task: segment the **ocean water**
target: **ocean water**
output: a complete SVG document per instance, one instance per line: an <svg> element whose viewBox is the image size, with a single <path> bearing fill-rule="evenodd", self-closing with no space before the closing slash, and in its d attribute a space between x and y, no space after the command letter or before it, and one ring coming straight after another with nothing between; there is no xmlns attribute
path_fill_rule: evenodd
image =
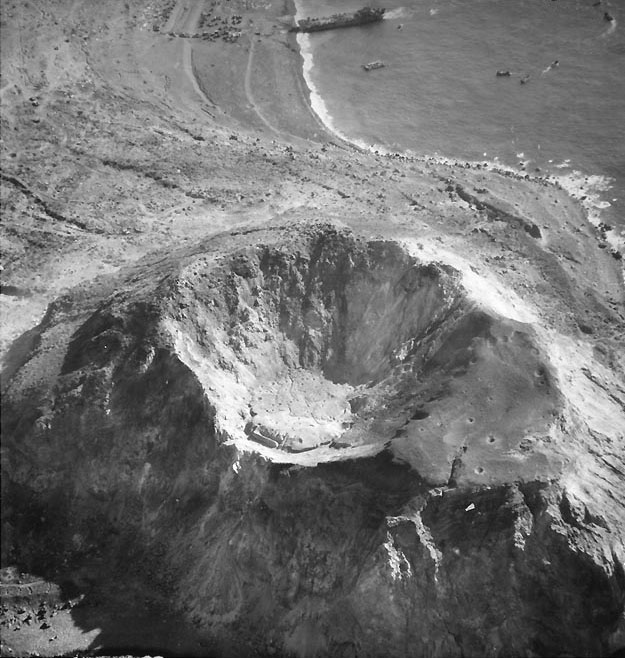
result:
<svg viewBox="0 0 625 658"><path fill-rule="evenodd" d="M540 0L373 0L370 5L387 7L386 20L372 25L297 36L305 59L305 73L314 109L335 132L361 145L465 161L492 162L524 171L559 176L562 184L579 195L587 194L585 204L592 220L613 225L612 239L625 235L625 2L614 0ZM367 3L354 0L296 0L299 18L355 10ZM386 67L366 73L361 64L381 59ZM510 77L496 77L497 70L509 70ZM603 12L607 12L615 19L607 22Z"/></svg>

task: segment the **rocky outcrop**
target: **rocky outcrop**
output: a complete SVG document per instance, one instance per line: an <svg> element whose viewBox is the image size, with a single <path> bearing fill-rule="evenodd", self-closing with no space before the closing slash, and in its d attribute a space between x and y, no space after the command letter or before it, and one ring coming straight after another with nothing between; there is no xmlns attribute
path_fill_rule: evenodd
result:
<svg viewBox="0 0 625 658"><path fill-rule="evenodd" d="M51 306L41 325L13 347L3 394L4 553L34 569L49 570L64 560L79 560L104 544L113 562L129 561L171 589L173 605L212 639L219 655L267 654L309 656L607 655L622 643L625 588L623 532L625 511L622 453L616 449L623 426L615 412L610 430L577 402L566 363L581 356L541 326L510 292L495 288L443 254L433 259L424 245L362 238L334 225L296 225L226 234L180 252L144 261L117 277L65 296ZM585 378L594 409L617 410L620 399L603 388L607 375L592 359L587 363L599 385ZM263 444L249 434L252 425L272 442Z"/></svg>

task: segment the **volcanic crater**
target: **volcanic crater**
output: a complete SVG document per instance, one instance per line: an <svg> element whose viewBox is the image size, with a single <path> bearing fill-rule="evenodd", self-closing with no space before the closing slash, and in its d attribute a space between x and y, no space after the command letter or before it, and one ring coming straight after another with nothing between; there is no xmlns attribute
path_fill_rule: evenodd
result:
<svg viewBox="0 0 625 658"><path fill-rule="evenodd" d="M236 444L240 449L257 451L273 461L306 464L363 456L390 449L397 459L408 462L431 484L443 484L460 475L459 464L468 463L461 477L483 483L510 476L511 469L522 476L548 473L551 467L543 453L527 455L528 444L541 444L549 435L561 401L548 360L529 325L505 317L469 298L459 271L446 264L417 257L408 246L395 241L363 239L331 225L308 232L308 239L294 239L244 248L210 262L198 255L183 267L174 286L178 309L162 320L174 338L175 352L194 373L215 408L215 425L223 440Z"/></svg>

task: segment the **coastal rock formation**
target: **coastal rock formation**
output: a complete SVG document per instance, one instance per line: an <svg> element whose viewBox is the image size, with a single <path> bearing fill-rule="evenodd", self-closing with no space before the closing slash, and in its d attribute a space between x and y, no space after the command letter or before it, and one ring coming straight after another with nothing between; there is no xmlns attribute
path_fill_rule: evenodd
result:
<svg viewBox="0 0 625 658"><path fill-rule="evenodd" d="M19 551L33 569L49 569L63 557L79 561L104 544L117 561L129 547L133 562L149 566L150 577L171 588L172 605L210 636L219 654L406 656L410 653L444 655L552 654L557 651L607 654L619 636L625 589L622 500L620 467L600 454L594 418L573 407L566 394L567 356L553 352L558 338L543 333L512 293L498 290L409 243L362 239L341 226L296 224L252 233L225 235L167 257L138 264L120 279L66 296L51 306L41 325L15 344L8 358L11 377L3 399L5 501L20 512L10 515L8 531L25 540ZM248 433L252 422L274 438L275 446L264 445ZM591 492L580 478L580 468L602 479ZM616 405L605 390L594 399L607 412Z"/></svg>

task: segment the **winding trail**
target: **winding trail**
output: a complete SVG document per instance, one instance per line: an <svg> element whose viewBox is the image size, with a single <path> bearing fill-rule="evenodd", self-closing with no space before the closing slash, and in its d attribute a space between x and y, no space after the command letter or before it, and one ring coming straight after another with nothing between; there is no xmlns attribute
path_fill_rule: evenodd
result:
<svg viewBox="0 0 625 658"><path fill-rule="evenodd" d="M245 94L251 107L266 127L271 131L277 134L282 134L282 132L270 123L260 110L254 98L251 87L252 70L253 64L255 45L255 39L253 33L250 37L250 46L244 81Z"/></svg>
<svg viewBox="0 0 625 658"><path fill-rule="evenodd" d="M186 10L186 2L183 0L178 0L167 21L163 29L165 33L173 31L175 26L179 22L181 13L184 15L184 13Z"/></svg>
<svg viewBox="0 0 625 658"><path fill-rule="evenodd" d="M189 39L184 41L183 48L183 68L194 90L201 99L212 108L217 108L216 104L205 94L201 87L195 74L192 58L192 46ZM212 117L215 117L214 113L210 112L206 107L201 107L201 109Z"/></svg>
<svg viewBox="0 0 625 658"><path fill-rule="evenodd" d="M189 0L179 0L172 12L164 28L165 32L177 31L182 32L193 33L197 31L197 27L205 4L205 0L196 0L190 3ZM211 100L203 90L200 85L194 71L192 53L192 44L190 39L182 39L182 66L186 75L198 97L212 109L217 108L216 104ZM206 107L201 106L201 110L214 118L215 114Z"/></svg>

